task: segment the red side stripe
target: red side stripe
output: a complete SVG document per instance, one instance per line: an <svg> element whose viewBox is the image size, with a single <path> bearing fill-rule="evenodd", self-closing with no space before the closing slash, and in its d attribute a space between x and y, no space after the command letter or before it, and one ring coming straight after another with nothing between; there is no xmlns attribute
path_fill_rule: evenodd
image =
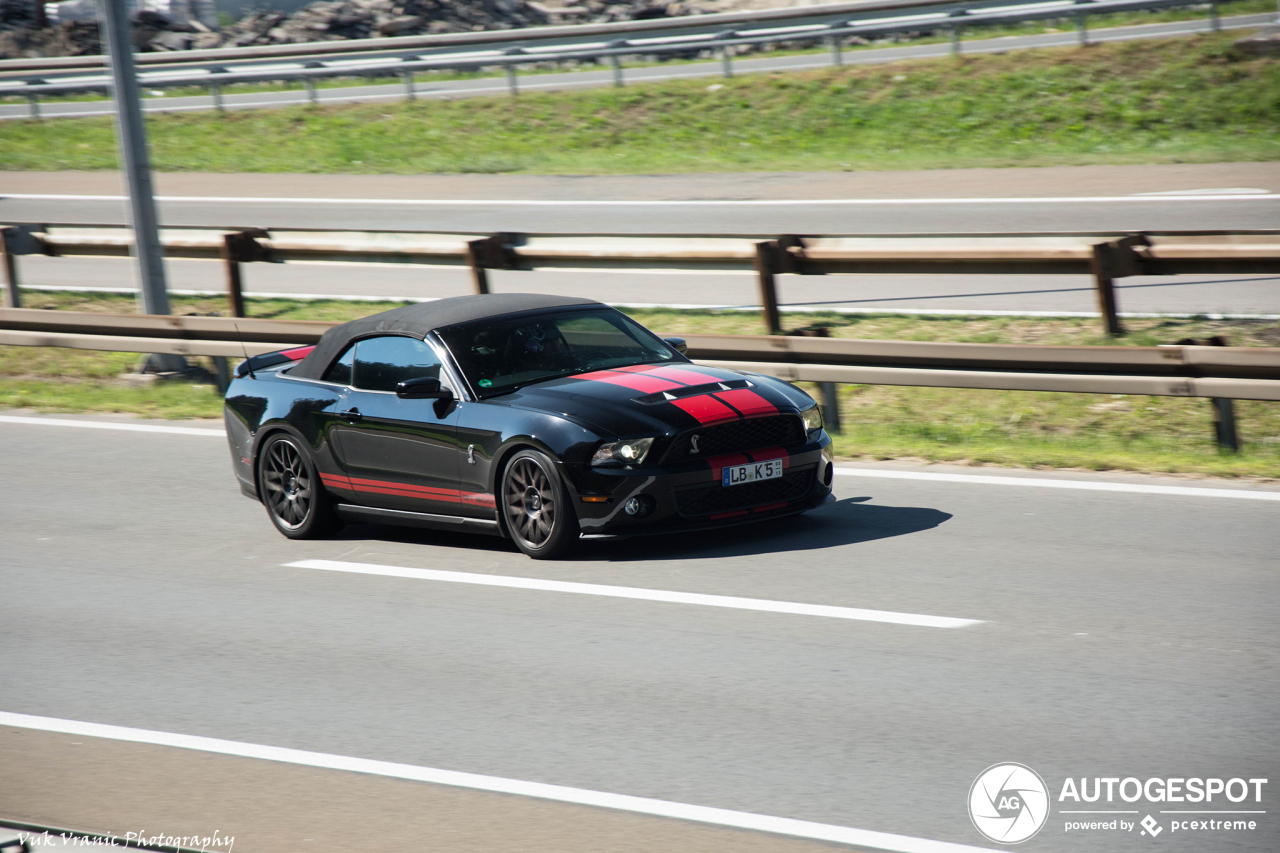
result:
<svg viewBox="0 0 1280 853"><path fill-rule="evenodd" d="M755 415L768 415L777 413L777 408L752 390L746 388L715 392L716 396L748 416Z"/></svg>
<svg viewBox="0 0 1280 853"><path fill-rule="evenodd" d="M381 494L419 499L428 499L451 503L461 503L461 498L455 493L425 494L397 489L362 486L356 490L362 493Z"/></svg>
<svg viewBox="0 0 1280 853"><path fill-rule="evenodd" d="M736 420L738 416L735 411L710 395L700 395L671 401L671 403L695 418L703 425L707 425L727 421Z"/></svg>
<svg viewBox="0 0 1280 853"><path fill-rule="evenodd" d="M304 358L308 355L315 349L315 345L301 347L280 351L280 354L294 360L299 360Z"/></svg>
<svg viewBox="0 0 1280 853"><path fill-rule="evenodd" d="M496 506L495 496L491 494L479 493L470 493L464 492L460 494L462 503L471 503L492 508Z"/></svg>
<svg viewBox="0 0 1280 853"><path fill-rule="evenodd" d="M580 374L574 378L590 381L598 381L621 386L647 394L671 390L686 387L679 383L643 374L628 373L613 371L597 371L592 373Z"/></svg>
<svg viewBox="0 0 1280 853"><path fill-rule="evenodd" d="M349 489L353 488L350 480L346 476L321 473L320 475L322 482L326 485Z"/></svg>
<svg viewBox="0 0 1280 853"><path fill-rule="evenodd" d="M383 481L354 478L350 478L350 482L358 489L369 488L389 488L402 491L420 493L427 496L439 494L458 496L458 489L443 489L435 487L426 487L390 481Z"/></svg>
<svg viewBox="0 0 1280 853"><path fill-rule="evenodd" d="M410 484L355 478L321 473L321 477L323 484L368 493L435 500L452 503L465 503L488 507L495 507L495 498L493 494L462 492L457 490L418 486Z"/></svg>

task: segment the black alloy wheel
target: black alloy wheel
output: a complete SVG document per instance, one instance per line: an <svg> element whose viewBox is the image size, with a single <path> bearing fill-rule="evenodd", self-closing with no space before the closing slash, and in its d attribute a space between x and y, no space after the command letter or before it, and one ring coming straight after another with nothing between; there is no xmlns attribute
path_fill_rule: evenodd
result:
<svg viewBox="0 0 1280 853"><path fill-rule="evenodd" d="M269 438L259 457L259 492L272 522L281 533L292 539L315 538L333 532L341 526L333 510L328 496L320 482L308 453L290 435L278 434Z"/></svg>
<svg viewBox="0 0 1280 853"><path fill-rule="evenodd" d="M567 491L550 458L535 450L522 450L514 456L505 469L501 491L504 519L509 534L519 549L534 559L552 559L566 555L577 541L579 532L576 514L569 500Z"/></svg>

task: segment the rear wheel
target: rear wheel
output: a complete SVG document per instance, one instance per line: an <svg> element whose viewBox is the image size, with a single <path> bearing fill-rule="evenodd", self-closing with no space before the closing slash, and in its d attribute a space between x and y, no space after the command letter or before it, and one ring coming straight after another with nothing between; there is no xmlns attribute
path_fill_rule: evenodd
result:
<svg viewBox="0 0 1280 853"><path fill-rule="evenodd" d="M513 457L504 470L501 493L504 517L509 535L522 552L535 559L553 559L565 556L578 541L579 527L574 509L568 497L568 492L549 456L534 450L522 450Z"/></svg>
<svg viewBox="0 0 1280 853"><path fill-rule="evenodd" d="M342 526L333 509L331 500L321 484L309 452L291 436L277 433L268 439L259 456L259 492L272 523L285 536L292 539L318 538L334 532Z"/></svg>

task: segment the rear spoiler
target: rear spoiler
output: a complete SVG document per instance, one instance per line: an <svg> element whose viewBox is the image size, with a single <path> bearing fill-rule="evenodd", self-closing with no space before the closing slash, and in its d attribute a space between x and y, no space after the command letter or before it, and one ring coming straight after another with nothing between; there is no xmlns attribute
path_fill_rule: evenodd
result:
<svg viewBox="0 0 1280 853"><path fill-rule="evenodd" d="M236 377L240 378L250 374L255 370L262 369L289 362L302 360L315 349L314 345L300 347L252 356L239 364L236 369Z"/></svg>

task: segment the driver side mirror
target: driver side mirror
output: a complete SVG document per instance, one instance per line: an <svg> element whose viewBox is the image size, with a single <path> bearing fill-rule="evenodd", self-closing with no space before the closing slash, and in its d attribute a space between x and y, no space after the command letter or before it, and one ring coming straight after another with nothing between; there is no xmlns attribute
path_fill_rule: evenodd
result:
<svg viewBox="0 0 1280 853"><path fill-rule="evenodd" d="M442 388L439 378L425 377L420 377L399 382L396 387L396 396L403 399L428 399L449 400L453 399L453 392L448 388Z"/></svg>
<svg viewBox="0 0 1280 853"><path fill-rule="evenodd" d="M664 342L682 354L686 354L688 348L685 339L677 337L673 337L669 338L665 338Z"/></svg>

